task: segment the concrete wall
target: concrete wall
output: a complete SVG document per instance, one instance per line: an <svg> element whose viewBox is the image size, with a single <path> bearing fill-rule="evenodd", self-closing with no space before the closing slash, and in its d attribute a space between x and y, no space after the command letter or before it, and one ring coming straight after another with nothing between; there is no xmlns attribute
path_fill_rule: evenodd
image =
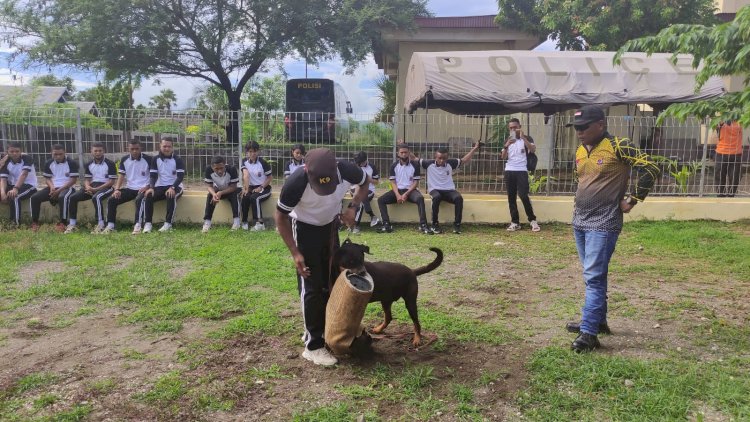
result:
<svg viewBox="0 0 750 422"><path fill-rule="evenodd" d="M750 219L750 198L649 197L644 203L640 204L626 217L626 222L640 219L659 220L688 220L705 219L727 221L736 221L742 219ZM465 194L463 219L465 223L508 223L510 219L505 193L493 195L483 194ZM558 222L569 223L572 217L573 197L569 196L550 197L546 196L532 196L532 203L539 222ZM178 202L176 218L179 223L200 223L202 220L206 195L202 192L186 192ZM389 213L393 222L418 223L416 205L408 203L403 205L389 205ZM231 220L231 211L227 203L223 202L215 209L214 222L218 224L229 224ZM267 223L272 223L279 192L275 192L263 205L263 214ZM132 223L134 214L133 201L118 207L118 221ZM93 221L93 206L88 202L79 205L79 221ZM440 221L446 224L453 222L454 209L452 204L441 204ZM42 217L44 222L56 222L57 209L46 203L42 207ZM165 201L156 202L154 217L155 225L163 222L165 214ZM4 221L8 216L8 204L0 204L0 216ZM23 219L27 221L29 212L28 201L23 201ZM431 213L431 202L428 195L425 200L429 222ZM372 205L376 215L380 215L374 199ZM519 207L523 215L522 207L519 200ZM520 219L525 223L525 216Z"/></svg>

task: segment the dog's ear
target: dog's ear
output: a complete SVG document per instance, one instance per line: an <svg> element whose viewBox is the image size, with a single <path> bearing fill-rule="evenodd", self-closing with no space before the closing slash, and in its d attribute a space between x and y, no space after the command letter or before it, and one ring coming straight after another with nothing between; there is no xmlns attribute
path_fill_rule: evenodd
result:
<svg viewBox="0 0 750 422"><path fill-rule="evenodd" d="M364 253L369 254L370 254L370 250L369 246L365 245L362 245L361 248Z"/></svg>

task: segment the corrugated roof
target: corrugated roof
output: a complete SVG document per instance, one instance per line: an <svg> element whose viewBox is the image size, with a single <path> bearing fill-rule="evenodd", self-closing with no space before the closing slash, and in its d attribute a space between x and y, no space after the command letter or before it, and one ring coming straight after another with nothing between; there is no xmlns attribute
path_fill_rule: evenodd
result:
<svg viewBox="0 0 750 422"><path fill-rule="evenodd" d="M415 18L415 22L419 28L497 28L498 26L494 20L497 15L486 15L482 16L447 17L419 17Z"/></svg>
<svg viewBox="0 0 750 422"><path fill-rule="evenodd" d="M0 102L9 101L15 99L30 100L34 106L40 106L57 103L65 102L64 95L68 94L66 87L44 87L24 86L0 85Z"/></svg>
<svg viewBox="0 0 750 422"><path fill-rule="evenodd" d="M78 108L82 111L80 112L86 113L97 114L96 105L95 107L95 102L79 101L71 101L66 103L73 105L73 106Z"/></svg>

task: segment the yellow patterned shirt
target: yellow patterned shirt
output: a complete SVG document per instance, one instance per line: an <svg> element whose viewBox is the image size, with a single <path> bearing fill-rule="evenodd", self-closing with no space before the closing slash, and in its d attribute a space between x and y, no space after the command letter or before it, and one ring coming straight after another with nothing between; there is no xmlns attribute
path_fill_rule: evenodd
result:
<svg viewBox="0 0 750 422"><path fill-rule="evenodd" d="M575 229L587 231L601 231L618 232L622 230L623 214L619 205L626 193L632 168L639 173L638 181L632 194L638 201L644 201L660 172L659 168L647 155L631 144L630 140L626 138L618 139L605 132L604 138L589 151L582 144L577 148L575 161L578 186L576 191L573 224Z"/></svg>

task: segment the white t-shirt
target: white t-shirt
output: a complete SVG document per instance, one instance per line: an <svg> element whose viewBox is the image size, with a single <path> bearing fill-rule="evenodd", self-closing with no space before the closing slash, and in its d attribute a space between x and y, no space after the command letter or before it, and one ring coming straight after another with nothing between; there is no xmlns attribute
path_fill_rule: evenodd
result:
<svg viewBox="0 0 750 422"><path fill-rule="evenodd" d="M525 143L520 139L518 139L507 147L507 151L508 157L505 169L505 171L527 171L527 160Z"/></svg>

